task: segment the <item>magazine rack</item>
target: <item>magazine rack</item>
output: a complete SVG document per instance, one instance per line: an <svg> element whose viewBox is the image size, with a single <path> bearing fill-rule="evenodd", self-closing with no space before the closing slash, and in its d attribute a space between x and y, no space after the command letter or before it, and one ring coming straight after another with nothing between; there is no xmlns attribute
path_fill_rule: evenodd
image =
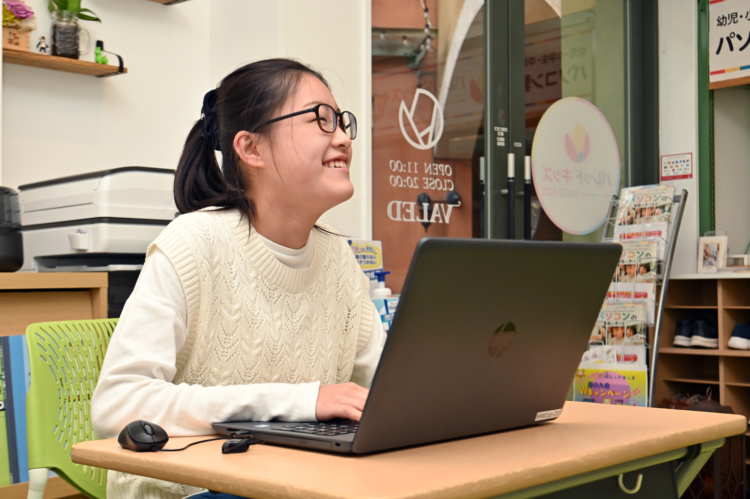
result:
<svg viewBox="0 0 750 499"><path fill-rule="evenodd" d="M651 359L648 371L648 406L653 408L653 398L658 357L658 349L655 345L659 345L663 318L664 300L668 289L670 272L675 249L675 244L679 231L687 197L687 191L682 189L680 193L674 195L673 200L668 231L664 246L663 257L656 259L655 282L658 293L655 303L653 327L653 339L650 343L652 346ZM618 195L613 195L605 224L602 241L615 241L615 232L620 201Z"/></svg>

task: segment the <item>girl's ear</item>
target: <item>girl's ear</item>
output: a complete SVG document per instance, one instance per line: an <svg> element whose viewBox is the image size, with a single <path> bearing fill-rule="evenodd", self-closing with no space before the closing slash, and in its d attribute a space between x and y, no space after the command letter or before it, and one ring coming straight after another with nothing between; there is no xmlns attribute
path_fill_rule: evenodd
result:
<svg viewBox="0 0 750 499"><path fill-rule="evenodd" d="M263 168L265 165L259 147L259 135L245 131L240 131L234 136L233 146L240 160L252 167Z"/></svg>

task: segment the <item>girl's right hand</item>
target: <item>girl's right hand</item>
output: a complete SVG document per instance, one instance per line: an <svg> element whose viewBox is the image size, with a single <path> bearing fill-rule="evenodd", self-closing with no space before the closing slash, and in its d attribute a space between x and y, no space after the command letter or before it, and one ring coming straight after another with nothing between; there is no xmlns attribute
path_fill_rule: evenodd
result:
<svg viewBox="0 0 750 499"><path fill-rule="evenodd" d="M319 391L316 406L316 416L317 420L322 421L337 418L349 419L355 421L359 421L370 389L368 389L351 382L332 385L321 385Z"/></svg>

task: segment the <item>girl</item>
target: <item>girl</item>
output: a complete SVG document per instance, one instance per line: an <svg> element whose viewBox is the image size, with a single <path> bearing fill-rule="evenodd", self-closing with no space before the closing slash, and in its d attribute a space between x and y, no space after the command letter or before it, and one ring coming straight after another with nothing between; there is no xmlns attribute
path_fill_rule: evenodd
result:
<svg viewBox="0 0 750 499"><path fill-rule="evenodd" d="M345 239L317 222L323 213L354 195L349 173L357 122L352 113L340 111L323 76L308 67L288 59L272 59L249 64L233 72L204 97L202 116L189 133L175 176L175 202L181 214L150 244L142 271L122 314L110 344L92 402L92 419L98 438L115 438L127 423L140 418L161 425L170 436L212 434L211 422L231 420L325 420L338 417L359 420L384 342L384 331L369 294L369 281L359 267ZM109 471L108 497L181 497L200 489ZM215 150L222 152L222 169L217 164Z"/></svg>

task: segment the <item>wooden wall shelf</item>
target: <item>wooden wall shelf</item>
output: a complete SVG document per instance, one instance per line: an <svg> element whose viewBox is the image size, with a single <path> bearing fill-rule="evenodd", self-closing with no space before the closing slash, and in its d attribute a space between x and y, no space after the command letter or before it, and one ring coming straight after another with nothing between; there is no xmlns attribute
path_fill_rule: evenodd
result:
<svg viewBox="0 0 750 499"><path fill-rule="evenodd" d="M709 90L713 90L738 86L742 86L750 84L750 77L744 77L730 80L719 81L715 82L709 82Z"/></svg>
<svg viewBox="0 0 750 499"><path fill-rule="evenodd" d="M68 72L99 77L116 75L118 74L127 73L127 68L123 68L122 73L119 72L118 66L98 64L91 62L50 55L12 50L3 49L3 62L27 66Z"/></svg>

